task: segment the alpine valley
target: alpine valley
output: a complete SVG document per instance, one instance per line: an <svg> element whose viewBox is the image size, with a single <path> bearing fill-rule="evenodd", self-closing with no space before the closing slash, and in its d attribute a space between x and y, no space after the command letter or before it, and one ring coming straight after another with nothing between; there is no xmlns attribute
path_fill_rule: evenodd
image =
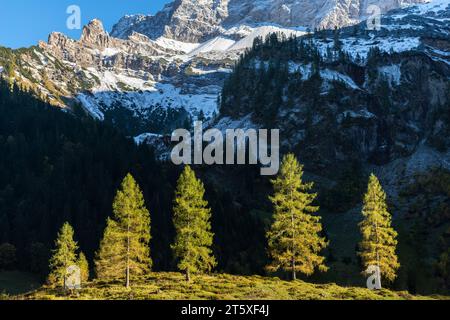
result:
<svg viewBox="0 0 450 320"><path fill-rule="evenodd" d="M86 162L73 164L72 169L88 170L89 160L98 161L94 178L103 187L112 187L132 161L147 190L156 190L151 199L152 211L159 212L153 221L158 239L152 250L160 255L155 259L155 269L169 269L174 266L170 254L170 201L177 170L164 161L171 146L167 138L175 128L191 128L194 120L203 120L206 126L222 130L240 128L280 128L281 153L294 152L305 167L305 180L314 181L326 236L330 243L326 254L330 272L311 276L317 282L334 282L340 285L364 285L355 246L358 242L362 200L370 173L374 172L382 183L399 237L400 272L393 288L422 294L449 293L450 283L450 0L174 0L154 15L126 15L108 32L97 18L85 26L80 39L75 40L56 32L49 35L48 40L32 47L15 50L0 47L0 72L2 77L36 99L81 119L91 133L98 134L94 143L85 142L93 149L101 148L93 155L84 154ZM205 183L206 193L215 215L213 219L219 270L234 274L263 274L267 261L264 235L273 213L267 196L272 190L269 178L261 177L256 167L198 166L195 170ZM85 218L95 210L106 209L113 195L101 196L98 189L90 188L85 200L81 190L70 203L53 209L79 208ZM72 217L80 230L91 230L96 244L87 233L81 235L88 257L93 257L104 226L98 227L107 215L104 211L84 224L80 217ZM40 225L30 232L29 238L50 245L43 222L54 218L41 211ZM69 143L59 136L73 136L57 132L63 149L74 153L86 133L74 125L79 136ZM66 162L48 164L43 151L38 171L66 170ZM380 28L368 28L372 5L377 5L382 11ZM0 185L0 208L13 209L5 204L13 189ZM9 241L20 238L20 229L10 213L7 219L12 226ZM110 133L122 154L111 145L102 147ZM0 142L9 148L8 132L0 132ZM20 207L33 208L34 200L20 202ZM145 155L158 157L145 165ZM115 178L102 178L101 172L111 173ZM69 190L70 183L63 181L60 187ZM30 253L23 244L24 258ZM47 199L47 210L55 204ZM43 139L37 129L35 140ZM127 144L128 138L134 139L132 146ZM119 159L113 165L109 158ZM23 185L17 182L16 191Z"/></svg>

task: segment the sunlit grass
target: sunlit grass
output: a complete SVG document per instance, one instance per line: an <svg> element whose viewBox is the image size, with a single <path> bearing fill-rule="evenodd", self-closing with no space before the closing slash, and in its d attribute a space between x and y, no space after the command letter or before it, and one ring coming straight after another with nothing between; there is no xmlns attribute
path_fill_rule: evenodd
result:
<svg viewBox="0 0 450 320"><path fill-rule="evenodd" d="M226 275L224 274L208 276L196 276L190 283L186 282L184 276L178 273L152 273L148 277L133 281L131 289L126 289L121 282L109 282L94 281L89 283L77 292L67 293L60 289L44 287L36 291L23 295L12 297L16 299L29 299L50 300L57 299L108 300L212 300L264 300L268 299L283 300L310 300L314 299L323 300L335 299L342 300L371 300L388 299L392 300L407 299L436 299L445 297L424 297L411 295L407 292L397 292L385 289L377 291L354 287L342 287L335 284L313 284L302 281L285 281L275 278L254 276L250 277Z"/></svg>

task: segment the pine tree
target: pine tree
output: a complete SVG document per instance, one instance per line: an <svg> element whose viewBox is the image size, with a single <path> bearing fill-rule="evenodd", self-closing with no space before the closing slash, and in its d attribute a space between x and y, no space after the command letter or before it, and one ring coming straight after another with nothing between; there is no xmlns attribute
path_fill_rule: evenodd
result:
<svg viewBox="0 0 450 320"><path fill-rule="evenodd" d="M211 231L211 211L208 207L208 203L204 198L205 189L203 184L200 180L196 178L194 171L188 166L186 166L178 181L174 203L174 216L173 220L176 231L176 236L175 243L171 246L175 256L179 261L178 266L179 270L185 272L187 281L190 281L191 274L207 272L211 271L216 265L216 261L212 253L211 247L213 243L213 238L214 234Z"/></svg>
<svg viewBox="0 0 450 320"><path fill-rule="evenodd" d="M200 110L198 117L198 121L204 122L206 119L206 117L203 110Z"/></svg>
<svg viewBox="0 0 450 320"><path fill-rule="evenodd" d="M334 49L336 53L339 53L342 49L342 44L340 38L340 30L336 27L335 26L334 35Z"/></svg>
<svg viewBox="0 0 450 320"><path fill-rule="evenodd" d="M17 260L16 257L16 247L8 243L4 243L0 245L0 270L11 270L14 266Z"/></svg>
<svg viewBox="0 0 450 320"><path fill-rule="evenodd" d="M53 256L51 257L49 266L50 270L50 274L48 279L50 284L58 284L66 286L67 274L67 268L73 265L76 265L76 261L77 257L76 252L78 248L77 244L74 240L74 231L71 225L67 221L62 227L59 232L57 238L55 242L55 248L53 251Z"/></svg>
<svg viewBox="0 0 450 320"><path fill-rule="evenodd" d="M131 277L144 274L151 269L152 262L150 256L149 242L151 238L150 233L150 216L148 211L145 206L143 195L138 185L132 176L128 174L123 181L120 188L117 193L113 205L114 219L108 219L103 239L102 239L96 261L96 268L98 277L104 279L121 278L125 277L126 288L130 287Z"/></svg>
<svg viewBox="0 0 450 320"><path fill-rule="evenodd" d="M313 215L319 208L312 205L317 195L309 192L314 184L310 183L303 183L302 179L303 173L303 168L298 162L294 155L290 154L284 157L281 169L280 174L273 182L275 193L270 199L274 206L274 220L269 231L267 233L269 255L273 263L266 267L268 271L275 272L280 269L287 271L292 272L292 277L295 281L297 272L300 272L306 275L312 275L317 268L321 271L327 271L328 269L324 263L325 258L319 254L328 244L325 238L321 237L322 226L320 222L321 218Z"/></svg>
<svg viewBox="0 0 450 320"><path fill-rule="evenodd" d="M84 283L88 282L89 280L89 264L86 257L83 252L79 252L81 253L78 255L77 265L80 269L81 277L81 282Z"/></svg>
<svg viewBox="0 0 450 320"><path fill-rule="evenodd" d="M362 240L359 246L360 250L359 254L361 258L365 270L370 266L379 266L381 277L391 283L396 277L396 272L400 266L396 253L397 239L397 232L391 226L391 216L387 209L386 199L386 195L382 188L379 181L376 176L372 174L369 179L368 190L364 199L364 206L362 212L364 219L359 225L362 235Z"/></svg>
<svg viewBox="0 0 450 320"><path fill-rule="evenodd" d="M122 240L122 235L116 222L110 218L108 218L103 237L100 244L100 248L96 255L95 266L97 278L105 280L109 280L123 278L125 274L124 270L126 270L126 261L123 257L123 252L126 251L125 246Z"/></svg>

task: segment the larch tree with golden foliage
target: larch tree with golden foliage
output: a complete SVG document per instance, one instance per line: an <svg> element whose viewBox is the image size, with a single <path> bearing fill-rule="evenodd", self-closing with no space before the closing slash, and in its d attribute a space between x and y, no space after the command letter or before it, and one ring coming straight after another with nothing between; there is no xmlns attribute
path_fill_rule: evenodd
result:
<svg viewBox="0 0 450 320"><path fill-rule="evenodd" d="M89 264L87 259L84 253L82 252L80 252L78 256L77 265L80 269L81 282L82 284L88 282L89 280Z"/></svg>
<svg viewBox="0 0 450 320"><path fill-rule="evenodd" d="M124 179L117 193L113 203L113 208L114 218L107 221L107 226L97 254L96 265L96 270L98 278L103 279L125 279L126 288L130 287L131 278L142 275L150 271L152 264L149 243L151 238L150 233L150 212L146 209L143 195L138 185L132 176L129 173Z"/></svg>
<svg viewBox="0 0 450 320"><path fill-rule="evenodd" d="M191 280L191 274L210 272L217 264L211 249L214 235L211 231L211 211L208 207L208 203L204 198L205 189L203 184L200 180L196 178L194 171L188 166L186 166L178 181L175 194L173 223L176 231L176 237L172 249L176 258L178 259L178 268L185 273L187 282Z"/></svg>
<svg viewBox="0 0 450 320"><path fill-rule="evenodd" d="M47 281L51 284L62 285L65 289L68 276L67 269L72 266L76 264L77 260L77 256L76 252L78 248L77 242L75 242L74 237L74 231L71 225L66 221L61 228L57 236L55 243L55 249L53 250L53 254L50 260L50 273Z"/></svg>
<svg viewBox="0 0 450 320"><path fill-rule="evenodd" d="M274 196L270 197L274 207L273 222L270 229L267 233L268 245L268 251L271 262L267 267L268 272L275 272L281 270L292 273L293 280L297 279L297 272L307 275L312 275L317 269L324 272L328 270L325 264L325 258L319 254L328 244L325 238L320 235L322 228L320 217L313 215L320 209L312 204L317 195L309 191L313 188L313 183L306 183L302 182L303 168L292 153L284 156L279 176L272 181L274 188Z"/></svg>
<svg viewBox="0 0 450 320"><path fill-rule="evenodd" d="M107 220L106 227L104 231L103 237L100 243L100 248L96 255L95 264L95 270L98 279L107 280L121 279L125 277L126 264L123 253L125 250L124 248L123 237L118 226L117 222L108 217Z"/></svg>
<svg viewBox="0 0 450 320"><path fill-rule="evenodd" d="M389 282L394 281L397 277L396 273L400 266L396 253L397 241L397 233L391 225L392 216L388 211L386 200L386 195L377 177L373 173L369 179L368 189L364 199L364 204L362 212L364 219L359 225L362 236L362 240L359 245L359 253L365 271L371 266L379 267L381 278Z"/></svg>

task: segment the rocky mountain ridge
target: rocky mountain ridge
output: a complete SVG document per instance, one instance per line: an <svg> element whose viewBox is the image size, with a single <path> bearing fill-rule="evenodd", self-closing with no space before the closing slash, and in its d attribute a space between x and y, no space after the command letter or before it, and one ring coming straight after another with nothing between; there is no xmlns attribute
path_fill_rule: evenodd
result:
<svg viewBox="0 0 450 320"><path fill-rule="evenodd" d="M288 36L300 36L306 32L295 29L289 29L272 26L249 27L245 26L228 30L222 35L202 43L188 43L162 37L153 40L142 34L134 32L125 39L112 37L104 29L100 20L95 19L83 28L82 36L78 41L69 38L61 33L51 33L47 42L40 42L38 46L15 52L8 52L15 60L15 76L22 84L57 106L65 107L78 102L95 118L115 123L128 134L137 135L143 132L169 132L199 117L211 118L217 111L217 98L224 80L243 51L251 47L255 38L260 36L264 37L273 32L281 32Z"/></svg>
<svg viewBox="0 0 450 320"><path fill-rule="evenodd" d="M207 119L217 115L217 99L223 83L241 54L253 45L254 39L266 36L273 32L282 33L285 37L305 35L306 28L292 27L295 23L271 19L256 12L272 12L268 6L284 5L293 7L297 4L290 0L241 2L229 1L203 1L201 7L198 2L184 0L170 3L159 13L152 17L143 18L139 16L127 17L132 23L119 22L108 35L99 20L93 20L84 28L80 41L73 40L61 33L52 33L47 42L42 42L37 46L22 50L0 52L0 64L3 69L39 96L63 108L79 102L95 118L113 123L129 135L135 136L148 132L163 134L181 126L188 126L192 120L198 118ZM431 3L401 9L397 14L390 13L384 17L381 31L368 31L355 37L347 31L342 38L345 50L363 59L371 47L378 46L383 50L399 52L420 49L437 59L447 60L445 42L439 44L430 34L438 36L447 33L448 12L445 0L435 0ZM193 20L208 26L214 26L211 32L189 25ZM148 18L160 27L160 31L150 32L146 29ZM339 2L328 1L322 4L322 9ZM382 1L387 8L399 6L388 1ZM344 8L357 7L362 3L352 5L350 0ZM326 53L328 44L322 43L322 52ZM200 43L186 41L193 41L201 38L206 40ZM299 1L304 4L313 5L312 1ZM198 35L185 37L194 30ZM286 26L277 25L274 21L282 22Z"/></svg>
<svg viewBox="0 0 450 320"><path fill-rule="evenodd" d="M313 1L307 0L223 0L177 0L166 5L163 10L152 16L139 15L125 16L113 27L112 36L120 38L125 38L136 31L146 35L151 38L156 38L162 36L186 42L199 42L206 41L232 27L243 25L253 25L269 23L287 27L303 26L312 29L331 29L359 23L372 13L368 9L372 5L377 5L382 13L411 4L425 3L426 0L320 0Z"/></svg>

